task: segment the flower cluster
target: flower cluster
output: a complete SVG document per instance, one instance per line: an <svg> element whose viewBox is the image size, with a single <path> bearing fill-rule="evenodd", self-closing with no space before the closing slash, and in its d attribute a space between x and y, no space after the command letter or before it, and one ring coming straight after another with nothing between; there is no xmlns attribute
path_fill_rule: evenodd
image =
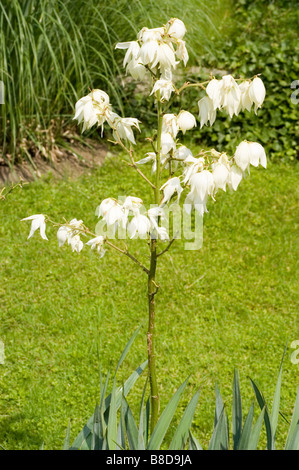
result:
<svg viewBox="0 0 299 470"><path fill-rule="evenodd" d="M112 110L109 97L104 91L98 89L94 89L86 96L78 100L75 106L75 115L73 119L77 120L79 124L83 122L82 132L96 125L97 127L101 126L103 131L104 124L106 121L113 131L113 135L116 141L125 140L135 144L134 134L132 128L136 128L140 131L138 118L123 118L114 112Z"/></svg>
<svg viewBox="0 0 299 470"><path fill-rule="evenodd" d="M184 168L182 175L170 178L161 188L163 192L164 196L162 200L162 205L167 204L175 194L177 197L178 202L184 189L182 185L191 189L185 199L184 206L185 210L190 213L192 208L196 209L202 216L207 210L207 202L209 195L214 200L215 195L219 189L225 191L228 186L232 191L237 189L246 171L251 164L256 167L260 164L266 169L267 163L266 155L264 149L259 143L243 141L238 146L233 157L229 158L226 154L218 152L214 149L200 152L200 156L193 156L191 150L183 146L179 148L183 157L179 158Z"/></svg>
<svg viewBox="0 0 299 470"><path fill-rule="evenodd" d="M242 111L246 110L251 111L253 104L255 108L255 113L261 106L265 98L265 88L262 80L258 77L256 77L252 80L244 80L239 85L231 75L224 75L220 81L214 78L209 82L206 88L207 95L198 101L200 121L202 127L209 122L211 126L216 118L217 109L224 109L230 116L237 115Z"/></svg>
<svg viewBox="0 0 299 470"><path fill-rule="evenodd" d="M190 86L197 86L206 91L206 96L198 100L200 127L215 122L217 110L224 110L232 117L245 110L251 111L253 106L255 113L261 107L265 98L265 88L261 79L257 76L251 79L236 80L230 75L224 75L220 80L213 78L207 82L196 84L187 82L178 90L173 83L173 71L181 60L186 66L188 55L184 39L186 31L184 23L176 18L172 18L162 27L150 29L145 27L137 34L137 40L117 44L116 48L126 50L123 67L136 79L142 79L147 71L152 75L153 87L150 95L155 95L158 115L158 129L150 140L153 148L145 157L135 162L131 144L135 144L134 128L140 131L138 119L121 117L113 111L109 97L103 90L95 89L76 103L75 116L79 123L83 122L83 131L96 125L103 128L105 122L110 126L115 140L129 154L131 165L150 185L154 192L155 206L148 210L144 209L142 199L130 195L121 201L109 197L103 200L96 210L96 216L101 220L95 235L83 226L82 220L73 219L59 228L57 234L59 247L67 243L73 251L80 252L84 245L79 235L88 234L95 237L86 243L102 257L105 252L104 246L110 244L107 234L123 230L132 238L169 240L169 235L163 223L166 219L166 206L172 201L178 203L183 200L183 192L187 191L183 204L189 215L193 209L203 216L206 211L209 198L214 200L217 192L228 188L235 191L251 165L255 167L261 165L266 168L267 160L264 148L259 143L244 141L239 144L233 157L214 149L201 151L195 155L188 147L179 143L179 132L183 134L197 126L196 118L188 111L182 110L175 114L167 112L170 106L168 102L174 91L177 95ZM22 220L32 220L29 239L38 228L43 239L47 239L45 232L46 224L44 215L38 214ZM151 169L154 181L141 172L140 165L151 163ZM106 235L100 230L107 228Z"/></svg>
<svg viewBox="0 0 299 470"><path fill-rule="evenodd" d="M137 41L122 42L116 45L116 49L123 49L127 50L124 59L123 64L129 74L135 79L143 80L147 69L158 78L151 93L161 92L161 100L168 100L171 94L175 89L172 83L172 74L178 63L182 60L185 66L189 58L184 39L183 38L186 32L185 24L177 18L171 18L165 26L151 29L144 27L137 35Z"/></svg>
<svg viewBox="0 0 299 470"><path fill-rule="evenodd" d="M158 207L154 207L146 211L143 206L143 202L139 197L127 196L122 204L114 198L108 198L103 200L96 210L96 215L103 220L107 228L112 230L114 234L118 228L125 229L128 233L131 239L139 237L143 239L149 237L164 240L168 239L168 235L164 227L159 226L158 221L163 219L164 215L163 209Z"/></svg>

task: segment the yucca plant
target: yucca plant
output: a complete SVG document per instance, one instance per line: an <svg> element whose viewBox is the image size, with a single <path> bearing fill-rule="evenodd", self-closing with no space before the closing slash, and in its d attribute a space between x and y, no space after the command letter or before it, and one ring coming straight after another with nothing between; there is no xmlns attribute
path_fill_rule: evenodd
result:
<svg viewBox="0 0 299 470"><path fill-rule="evenodd" d="M134 333L125 348L117 365L113 379L112 391L108 394L109 373L104 384L100 375L101 393L93 414L71 445L70 436L71 428L69 424L63 448L65 450L158 450L162 449L175 450L204 450L202 446L192 430L193 420L200 394L199 388L189 402L179 422L175 427L171 439L165 440L165 436L176 413L181 398L188 383L188 379L183 382L168 402L153 431L150 433L150 400L145 398L147 385L146 381L140 403L139 413L136 420L127 400L127 396L146 367L147 361L137 368L121 387L116 387L116 374L127 354L140 329L139 327ZM250 379L254 392L253 401L246 415L243 410L239 376L239 372L235 368L232 391L232 421L230 426L228 417L220 390L216 383L215 390L215 411L214 426L207 450L257 450L259 444L262 428L264 423L267 435L267 450L275 450L275 441L280 410L280 396L282 380L282 358L277 381L271 411L261 391L254 381ZM299 386L297 395L284 450L299 450ZM254 423L255 400L261 410ZM233 433L230 439L230 428Z"/></svg>

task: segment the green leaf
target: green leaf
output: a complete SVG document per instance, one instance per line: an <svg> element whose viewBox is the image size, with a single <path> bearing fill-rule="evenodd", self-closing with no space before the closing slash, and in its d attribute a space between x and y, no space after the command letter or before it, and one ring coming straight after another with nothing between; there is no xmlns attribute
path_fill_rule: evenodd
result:
<svg viewBox="0 0 299 470"><path fill-rule="evenodd" d="M286 442L285 449L287 450L291 450L291 446L292 448L294 447L298 432L299 412L299 388L298 386L294 409L290 426Z"/></svg>
<svg viewBox="0 0 299 470"><path fill-rule="evenodd" d="M227 423L227 418L226 416L224 406L219 416L219 413L217 423L214 429L209 445L208 450L228 450L229 446L228 428Z"/></svg>
<svg viewBox="0 0 299 470"><path fill-rule="evenodd" d="M286 351L287 346L286 344L284 351L283 356L281 361L279 373L274 395L271 413L271 424L272 432L273 446L274 448L275 441L275 437L277 426L279 413L280 401L281 390L282 374L282 370L283 362Z"/></svg>
<svg viewBox="0 0 299 470"><path fill-rule="evenodd" d="M175 432L169 448L171 450L183 450L186 444L191 426L196 407L199 399L200 391L198 390L194 395L190 401Z"/></svg>
<svg viewBox="0 0 299 470"><path fill-rule="evenodd" d="M127 380L123 386L116 390L116 408L119 409L121 404L122 392L126 397L146 367L148 362L146 361L135 370ZM88 420L84 427L77 436L74 441L71 448L75 450L76 449L88 448L91 444L91 438L93 423L93 414ZM104 401L104 391L106 391L108 381L106 378L106 382L104 386L104 389L101 395L101 401L103 404L101 411L102 413L109 408L111 400L111 393ZM105 432L103 429L103 435ZM87 442L90 441L90 444Z"/></svg>
<svg viewBox="0 0 299 470"><path fill-rule="evenodd" d="M238 446L238 450L247 450L248 448L251 433L253 421L254 405L255 404L252 404L246 417L240 438Z"/></svg>
<svg viewBox="0 0 299 470"><path fill-rule="evenodd" d="M116 450L117 436L117 416L116 395L116 389L115 380L114 378L113 386L109 408L109 414L107 426L107 438L108 446L109 450Z"/></svg>
<svg viewBox="0 0 299 470"><path fill-rule="evenodd" d="M126 431L130 450L138 450L138 429L134 418L131 410L124 396L122 398L122 405L125 424Z"/></svg>
<svg viewBox="0 0 299 470"><path fill-rule="evenodd" d="M249 441L248 446L248 450L256 450L260 436L261 430L263 424L265 411L265 408L263 408L252 430Z"/></svg>
<svg viewBox="0 0 299 470"><path fill-rule="evenodd" d="M139 424L138 435L138 450L145 450L145 446L144 435L145 435L144 430L144 401L146 389L147 388L148 378L147 379L144 386L141 403L140 408Z"/></svg>
<svg viewBox="0 0 299 470"><path fill-rule="evenodd" d="M123 362L128 353L131 346L139 332L141 327L141 324L135 331L126 345L123 351L116 367L115 374L115 376L119 368Z"/></svg>
<svg viewBox="0 0 299 470"><path fill-rule="evenodd" d="M257 385L256 385L252 379L250 379L254 392L261 410L265 408L264 419L266 429L267 439L267 449L272 451L273 447L273 436L270 417L267 405L265 400Z"/></svg>
<svg viewBox="0 0 299 470"><path fill-rule="evenodd" d="M63 450L69 450L70 446L70 437L71 425L71 421L69 421L66 434L63 446Z"/></svg>
<svg viewBox="0 0 299 470"><path fill-rule="evenodd" d="M147 449L150 450L159 450L160 447L166 432L173 417L178 405L179 401L184 390L186 386L188 378L179 388L175 393L165 408L158 421L154 429L149 442Z"/></svg>
<svg viewBox="0 0 299 470"><path fill-rule="evenodd" d="M189 450L203 450L202 447L196 437L193 435L191 431L189 431Z"/></svg>
<svg viewBox="0 0 299 470"><path fill-rule="evenodd" d="M98 403L95 408L95 411L93 417L93 421L92 440L91 449L94 450L101 450L102 448L103 438L102 427L100 409L98 405Z"/></svg>
<svg viewBox="0 0 299 470"><path fill-rule="evenodd" d="M242 405L240 387L239 378L239 374L236 368L234 372L233 393L233 398L232 417L232 421L233 443L233 448L236 449L238 448L238 443L241 435L242 427Z"/></svg>

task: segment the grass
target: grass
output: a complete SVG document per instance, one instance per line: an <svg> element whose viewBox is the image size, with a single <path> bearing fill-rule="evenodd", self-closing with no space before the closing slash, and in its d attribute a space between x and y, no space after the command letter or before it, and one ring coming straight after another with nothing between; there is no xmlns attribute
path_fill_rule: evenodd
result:
<svg viewBox="0 0 299 470"><path fill-rule="evenodd" d="M137 32L144 26L157 26L167 22L170 17L178 15L185 21L189 32L191 61L199 63L201 51L212 48L212 35L219 34L218 27L226 13L229 1L186 0L183 13L180 2L175 3L165 0L156 9L156 2L135 0L129 2L122 0L104 1L99 4L98 0L25 0L21 2L17 0L6 1L0 0L0 80L4 82L5 96L5 104L1 105L0 116L1 159L11 166L24 158L34 166L34 157L37 153L47 159L52 157L51 151L55 151L55 144L63 145L62 134L69 125L74 112L74 103L81 97L87 94L89 88L101 88L108 92L114 105L119 112L124 112L124 106L129 107L129 98L123 89L120 77L124 75L122 66L123 54L115 51L115 44L119 41L135 40Z"/></svg>
<svg viewBox="0 0 299 470"><path fill-rule="evenodd" d="M138 267L120 254L109 250L101 261L89 249L74 255L67 246L58 250L55 231L48 229L49 242L43 241L37 234L28 242L29 224L20 222L20 218L36 213L46 213L57 219L78 217L93 229L96 222L93 210L104 197L133 194L141 197L145 189L143 179L137 183L132 169L121 165L120 158L111 156L101 168L76 180L67 179L56 181L50 176L14 191L0 205L1 227L0 338L4 341L6 360L0 367L1 401L0 444L8 449L37 449L43 444L46 449L61 449L69 418L72 419L72 439L93 412L99 387L99 364L104 375L115 367L122 350L135 329L141 324L142 330L119 373L120 384L146 357L147 300L145 295L146 277ZM250 176L243 181L236 193L219 194L204 218L204 244L200 252L184 251L182 240L175 243L170 251L160 258L158 280L161 286L157 299L157 361L162 408L179 385L191 374L187 391L180 411L200 385L201 393L194 424L194 433L204 447L211 435L214 412L214 388L217 381L226 403L230 406L234 367L239 368L244 405L248 410L253 394L247 376L256 380L271 403L280 362L285 344L299 338L297 265L298 261L298 225L294 215L298 207L298 165L270 164L268 169L252 170ZM282 410L285 417L290 419L298 382L298 365L291 364L289 348L284 365L282 396ZM137 412L145 377L137 385L129 400ZM146 247L138 241L132 243L132 251L146 261ZM280 417L278 445L284 441L287 426Z"/></svg>

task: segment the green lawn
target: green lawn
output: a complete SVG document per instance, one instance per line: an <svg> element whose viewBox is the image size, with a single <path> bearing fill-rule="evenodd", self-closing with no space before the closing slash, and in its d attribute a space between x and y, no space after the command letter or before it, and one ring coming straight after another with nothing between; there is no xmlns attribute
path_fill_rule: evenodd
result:
<svg viewBox="0 0 299 470"><path fill-rule="evenodd" d="M146 357L147 300L145 294L146 276L138 267L123 255L110 251L100 260L87 248L77 255L67 246L58 249L55 231L49 227L47 231L49 242L43 241L37 233L28 242L29 224L19 219L37 213L46 213L56 220L80 218L92 229L97 221L93 211L104 197L123 195L143 196L145 187L142 179L136 184L134 169L121 165L120 158L110 157L101 168L76 180L67 179L55 182L50 176L16 190L0 205L1 280L0 287L0 339L4 340L6 360L0 367L1 406L0 411L0 444L7 449L37 449L43 444L46 449L61 449L69 418L72 419L72 439L93 412L99 387L99 363L104 374L115 367L124 346L140 323L143 327L119 373L120 384ZM169 252L160 258L158 281L161 285L157 300L157 362L162 408L178 386L191 374L181 411L198 386L202 387L193 433L205 447L212 432L214 409L214 388L217 381L230 411L234 367L239 369L245 408L249 408L253 395L248 376L257 381L268 400L272 400L279 365L286 342L299 339L297 266L298 254L298 165L269 165L268 170L254 168L235 193L219 193L216 202L209 205L209 213L204 216L204 244L200 251L185 251L183 241L177 241ZM299 380L299 365L292 364L288 348L284 365L281 411L290 419ZM145 376L140 381L128 400L137 411ZM147 263L147 245L134 241L131 250ZM280 418L278 444L284 441L287 425Z"/></svg>

